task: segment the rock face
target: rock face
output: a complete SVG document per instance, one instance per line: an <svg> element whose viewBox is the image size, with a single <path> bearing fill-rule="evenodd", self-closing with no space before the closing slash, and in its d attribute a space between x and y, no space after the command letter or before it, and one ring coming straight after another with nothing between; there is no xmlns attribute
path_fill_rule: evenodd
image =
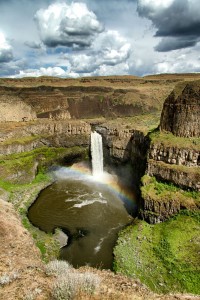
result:
<svg viewBox="0 0 200 300"><path fill-rule="evenodd" d="M84 118L107 117L130 116L140 114L146 112L146 113L158 110L158 109L154 103L148 103L149 101L148 96L142 93L138 93L137 89L113 89L112 87L90 86L72 86L62 87L41 86L37 87L29 87L23 88L11 87L0 87L0 93L8 94L10 96L17 97L32 108L36 113L38 118L63 119L67 119L72 118L77 119Z"/></svg>
<svg viewBox="0 0 200 300"><path fill-rule="evenodd" d="M96 127L96 131L97 131L101 134L103 138L103 142L104 164L107 169L111 168L111 170L115 169L115 173L119 175L122 181L123 182L128 185L134 190L136 194L139 194L139 186L141 177L145 172L147 152L149 141L148 137L141 131L132 129L123 128L123 126L119 127L114 126L106 124L101 125Z"/></svg>
<svg viewBox="0 0 200 300"><path fill-rule="evenodd" d="M150 176L155 176L158 180L168 182L180 187L180 188L187 189L192 189L200 192L200 170L198 169L180 168L176 168L175 166L167 164L160 162L156 162L152 160L148 160L148 165L147 174Z"/></svg>
<svg viewBox="0 0 200 300"><path fill-rule="evenodd" d="M0 98L0 108L1 106L0 113L0 122L21 121L26 121L35 120L36 118L36 114L30 105L27 104L22 101L21 101L19 97L6 95L1 95Z"/></svg>
<svg viewBox="0 0 200 300"><path fill-rule="evenodd" d="M161 117L161 121L160 126L161 130L172 132L175 136L190 137L200 137L200 117L199 119L200 113L200 81L195 81L197 82L188 83L183 89L182 85L177 87L168 97L165 102L164 105ZM180 91L176 92L176 90L177 89Z"/></svg>

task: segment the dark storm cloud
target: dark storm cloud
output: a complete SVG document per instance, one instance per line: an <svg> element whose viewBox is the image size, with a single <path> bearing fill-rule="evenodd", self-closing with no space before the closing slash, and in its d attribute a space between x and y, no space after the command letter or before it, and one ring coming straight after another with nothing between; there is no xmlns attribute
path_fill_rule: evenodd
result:
<svg viewBox="0 0 200 300"><path fill-rule="evenodd" d="M165 52L173 50L178 49L186 48L195 46L197 42L197 38L192 39L192 36L188 41L187 37L186 39L182 38L166 37L167 38L163 38L160 42L155 48L156 51L161 52Z"/></svg>
<svg viewBox="0 0 200 300"><path fill-rule="evenodd" d="M11 49L0 49L0 63L3 63L11 61L13 58L13 54Z"/></svg>
<svg viewBox="0 0 200 300"><path fill-rule="evenodd" d="M157 51L169 51L194 46L199 41L200 37L200 17L199 0L168 0L164 1L152 0L138 0L138 8L137 8L139 15L150 19L157 30L155 36L158 37L164 37L156 48Z"/></svg>

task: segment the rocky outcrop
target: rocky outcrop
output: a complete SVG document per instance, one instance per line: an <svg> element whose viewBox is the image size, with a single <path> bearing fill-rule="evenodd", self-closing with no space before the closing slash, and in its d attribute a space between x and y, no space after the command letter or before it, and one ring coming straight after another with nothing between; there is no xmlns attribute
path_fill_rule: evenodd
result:
<svg viewBox="0 0 200 300"><path fill-rule="evenodd" d="M142 194L142 197L140 205L141 209L140 211L141 217L151 224L162 222L177 214L184 209L190 210L191 212L200 209L200 196L197 192L193 198L193 193L190 193L183 190L175 187L171 185L161 183L154 177L148 176L150 175L145 175L142 180L142 186L141 190Z"/></svg>
<svg viewBox="0 0 200 300"><path fill-rule="evenodd" d="M200 192L200 150L197 144L193 144L193 140L185 142L186 146L184 148L184 142L183 138L176 138L174 141L172 136L169 143L167 134L156 133L149 136L152 140L148 151L146 173L149 178L146 182L143 178L142 193L142 198L140 204L142 218L151 223L155 223L163 221L178 213L183 209L196 210L200 208L199 202L200 198L196 194L188 196L189 195L183 196L184 191L191 191ZM199 199L194 200L196 196ZM163 187L162 183L166 183Z"/></svg>
<svg viewBox="0 0 200 300"><path fill-rule="evenodd" d="M191 83L187 83L185 86L182 84L176 87L174 91L169 95L164 104L163 111L162 111L160 127L162 131L163 130L171 132L176 136L189 137L200 137L200 117L199 119L200 113L200 81L196 81Z"/></svg>
<svg viewBox="0 0 200 300"><path fill-rule="evenodd" d="M149 151L148 152L148 164L147 168L146 173L151 176L155 176L159 180L172 183L182 188L187 189L193 189L200 192L200 151L199 147L193 144L194 140L191 143L190 147L188 146L181 145L182 139L180 140L180 144L179 148L177 145L172 146L174 141L170 140L172 145L167 146L167 142L165 139L168 135L160 135L160 142L158 136L157 141L151 142ZM179 142L180 138L175 141Z"/></svg>

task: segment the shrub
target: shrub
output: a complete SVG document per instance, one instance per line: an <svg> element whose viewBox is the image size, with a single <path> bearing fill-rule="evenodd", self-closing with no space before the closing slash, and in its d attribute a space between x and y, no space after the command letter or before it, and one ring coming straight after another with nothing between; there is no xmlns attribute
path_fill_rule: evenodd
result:
<svg viewBox="0 0 200 300"><path fill-rule="evenodd" d="M49 275L53 275L57 276L64 275L69 273L69 271L72 271L73 267L66 261L58 260L54 260L50 262L46 265L46 274Z"/></svg>
<svg viewBox="0 0 200 300"><path fill-rule="evenodd" d="M81 283L81 286L80 284L81 291L86 292L88 294L93 294L96 288L99 286L100 282L100 278L96 275L90 272L86 272L82 274L81 275L80 279Z"/></svg>
<svg viewBox="0 0 200 300"><path fill-rule="evenodd" d="M74 299L77 294L81 292L83 292L90 295L94 293L95 289L99 286L100 280L98 276L92 273L87 272L85 273L71 272L73 273L68 273L67 275L63 275L58 278L53 287L53 298L56 300L69 300Z"/></svg>
<svg viewBox="0 0 200 300"><path fill-rule="evenodd" d="M19 274L18 271L13 271L12 273L8 274L9 273L4 273L0 278L0 285L4 285L8 284L12 282L18 278L19 278Z"/></svg>
<svg viewBox="0 0 200 300"><path fill-rule="evenodd" d="M60 276L53 286L53 292L52 290L53 297L54 299L59 300L69 300L74 298L77 292L77 286L80 284L75 280L74 276L67 274L69 275L63 276L65 275Z"/></svg>
<svg viewBox="0 0 200 300"><path fill-rule="evenodd" d="M40 295L42 292L43 291L39 288L35 288L34 290L29 290L25 297L24 296L23 300L35 300L39 294Z"/></svg>

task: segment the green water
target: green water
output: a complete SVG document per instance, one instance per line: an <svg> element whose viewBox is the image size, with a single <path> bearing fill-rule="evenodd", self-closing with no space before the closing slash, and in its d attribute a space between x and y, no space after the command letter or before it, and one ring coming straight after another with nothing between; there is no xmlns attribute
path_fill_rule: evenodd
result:
<svg viewBox="0 0 200 300"><path fill-rule="evenodd" d="M28 216L33 225L46 232L52 232L57 228L61 228L70 235L68 246L61 248L60 257L68 261L76 267L86 265L105 268L112 268L113 256L112 252L116 241L119 230L132 221L132 218L127 211L127 203L129 212L134 210L134 202L124 196L120 195L108 185L94 181L91 176L77 174L66 168L64 170L66 176L60 176L56 182L41 192L38 198L28 211Z"/></svg>

